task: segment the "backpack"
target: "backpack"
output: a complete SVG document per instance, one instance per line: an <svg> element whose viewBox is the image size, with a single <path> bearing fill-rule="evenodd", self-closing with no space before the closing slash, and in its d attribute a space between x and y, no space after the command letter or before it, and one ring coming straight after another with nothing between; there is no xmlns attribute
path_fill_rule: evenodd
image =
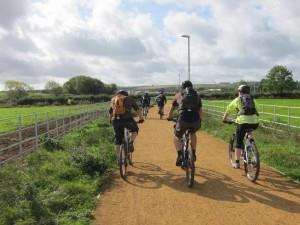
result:
<svg viewBox="0 0 300 225"><path fill-rule="evenodd" d="M182 93L182 96L181 109L197 109L199 102L199 97L197 93L193 88L189 87L187 89L186 87Z"/></svg>
<svg viewBox="0 0 300 225"><path fill-rule="evenodd" d="M126 110L125 106L124 102L125 104L125 100L127 97L128 96L118 95L113 99L113 114L116 115L121 115L125 114L127 110Z"/></svg>
<svg viewBox="0 0 300 225"><path fill-rule="evenodd" d="M254 115L254 114L258 115L257 110L256 110L253 96L248 95L244 95L240 97L241 99L241 105L242 107L240 113L239 111L239 115Z"/></svg>

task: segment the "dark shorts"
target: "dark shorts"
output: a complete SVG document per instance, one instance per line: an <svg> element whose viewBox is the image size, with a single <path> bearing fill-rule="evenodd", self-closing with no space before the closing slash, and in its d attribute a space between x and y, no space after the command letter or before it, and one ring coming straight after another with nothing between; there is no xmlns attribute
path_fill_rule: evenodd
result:
<svg viewBox="0 0 300 225"><path fill-rule="evenodd" d="M181 138L187 129L191 131L191 133L195 133L196 131L200 129L201 125L201 120L199 120L192 122L187 122L180 120L178 120L174 128L174 133L176 137Z"/></svg>
<svg viewBox="0 0 300 225"><path fill-rule="evenodd" d="M117 145L121 145L123 140L124 132L124 128L126 128L131 132L138 132L139 130L139 129L135 120L133 119L114 119L112 123L114 129L115 139L115 144Z"/></svg>
<svg viewBox="0 0 300 225"><path fill-rule="evenodd" d="M244 142L243 144L244 137L247 131L252 130L253 130L257 129L259 124L241 124L236 126L236 146L234 147L242 149L244 148Z"/></svg>

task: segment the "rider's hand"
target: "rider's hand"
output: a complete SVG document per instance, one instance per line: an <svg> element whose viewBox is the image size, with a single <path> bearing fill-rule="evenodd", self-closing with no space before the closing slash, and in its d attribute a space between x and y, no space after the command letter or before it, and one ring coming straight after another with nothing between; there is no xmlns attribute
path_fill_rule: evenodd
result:
<svg viewBox="0 0 300 225"><path fill-rule="evenodd" d="M169 121L173 121L173 118L172 117L168 117L167 120Z"/></svg>

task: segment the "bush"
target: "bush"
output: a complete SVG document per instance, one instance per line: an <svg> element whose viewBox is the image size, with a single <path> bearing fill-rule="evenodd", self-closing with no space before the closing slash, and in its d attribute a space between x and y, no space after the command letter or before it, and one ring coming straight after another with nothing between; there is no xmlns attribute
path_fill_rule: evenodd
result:
<svg viewBox="0 0 300 225"><path fill-rule="evenodd" d="M74 104L89 104L94 103L105 102L110 101L111 97L110 95L106 94L102 94L98 95L72 95L52 96L44 96L46 97L40 96L28 96L21 98L17 101L17 105L64 105L68 104L69 98L73 105Z"/></svg>

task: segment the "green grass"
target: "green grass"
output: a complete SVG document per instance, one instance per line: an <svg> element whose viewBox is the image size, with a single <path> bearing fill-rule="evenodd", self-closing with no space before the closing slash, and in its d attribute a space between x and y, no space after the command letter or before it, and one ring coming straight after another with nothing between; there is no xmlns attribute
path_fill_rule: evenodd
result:
<svg viewBox="0 0 300 225"><path fill-rule="evenodd" d="M41 224L48 225L87 225L91 224L92 213L97 201L96 197L101 190L104 183L109 174L115 169L115 155L112 140L113 134L111 126L106 122L99 120L73 132L60 141L50 140L52 144L38 152L30 155L24 159L1 167L0 172L0 224L11 225L37 225Z"/></svg>
<svg viewBox="0 0 300 225"><path fill-rule="evenodd" d="M52 119L57 118L55 117L61 118L64 116L79 114L79 113L87 110L91 111L95 111L97 109L104 109L108 105L104 103L100 104L85 105L67 106L42 106L22 107L4 108L0 108L0 133L16 130L18 126L18 118L20 114L22 117L22 126L24 127L35 123L35 114L36 114L38 122L47 121L47 112L49 112L49 118Z"/></svg>
<svg viewBox="0 0 300 225"><path fill-rule="evenodd" d="M285 133L277 133L273 131L268 130L259 128L254 134L255 138L260 154L261 160L265 163L273 167L286 174L293 179L300 181L300 137L297 135ZM204 114L203 124L202 129L213 135L223 139L227 142L234 131L234 126L225 125L221 123L221 118L216 120L216 117L206 114ZM228 160L227 158L223 160Z"/></svg>
<svg viewBox="0 0 300 225"><path fill-rule="evenodd" d="M300 99L258 99L256 100L259 105L258 109L260 113L260 119L271 121L279 123L288 124L295 126L300 126L300 118L292 118L288 119L288 115L296 117L300 117L300 105ZM225 110L227 105L230 101L227 100L223 101L213 101L215 100L210 101L204 100L204 106L208 104L209 104L214 106L210 106L207 108L223 111ZM290 110L286 107L283 106L298 107L299 107L299 108L291 108ZM270 114L276 114L275 116Z"/></svg>

